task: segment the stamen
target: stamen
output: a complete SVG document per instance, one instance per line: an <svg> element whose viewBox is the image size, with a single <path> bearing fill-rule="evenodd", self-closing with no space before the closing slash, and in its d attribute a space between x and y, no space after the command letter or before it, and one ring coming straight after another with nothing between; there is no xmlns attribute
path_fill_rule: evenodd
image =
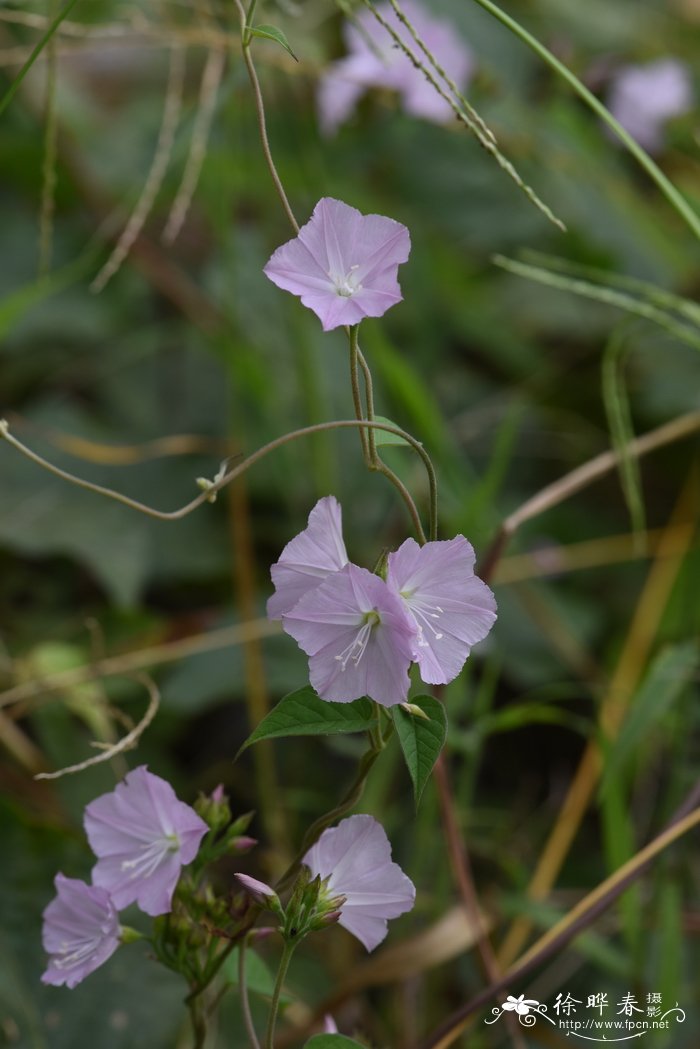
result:
<svg viewBox="0 0 700 1049"><path fill-rule="evenodd" d="M342 297L351 297L358 291L362 290L363 285L356 281L356 272L359 268L359 263L351 266L349 272L343 275L328 273L330 279L335 288L337 294Z"/></svg>
<svg viewBox="0 0 700 1049"><path fill-rule="evenodd" d="M373 627L377 625L381 622L381 618L377 612L374 610L365 614L365 618L353 641L338 655L333 658L341 663L341 672L345 671L349 661L351 661L357 666L362 658L370 638Z"/></svg>
<svg viewBox="0 0 700 1049"><path fill-rule="evenodd" d="M95 936L89 939L62 942L61 947L61 956L53 959L54 966L59 969L65 969L73 967L80 963L83 959L93 953L98 945L99 938Z"/></svg>
<svg viewBox="0 0 700 1049"><path fill-rule="evenodd" d="M424 632L426 627L433 635L435 640L440 640L445 635L438 631L430 620L439 620L444 611L440 606L427 604L419 599L417 600L402 592L401 596L403 597L416 622L419 633L418 643L419 647L429 647L429 642L425 639Z"/></svg>
<svg viewBox="0 0 700 1049"><path fill-rule="evenodd" d="M171 834L144 846L136 858L123 861L121 865L122 871L131 871L130 880L136 878L147 877L155 871L167 852L176 851L180 846L180 842L176 834Z"/></svg>

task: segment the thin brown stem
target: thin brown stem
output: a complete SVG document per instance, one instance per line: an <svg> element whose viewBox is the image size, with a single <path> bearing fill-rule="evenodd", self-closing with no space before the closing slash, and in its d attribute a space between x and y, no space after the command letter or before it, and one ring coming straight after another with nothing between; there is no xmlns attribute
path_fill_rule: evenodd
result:
<svg viewBox="0 0 700 1049"><path fill-rule="evenodd" d="M447 1049L456 1041L472 1014L535 969L550 957L564 948L583 931L635 881L646 871L653 859L681 837L700 824L700 808L696 807L680 819L677 814L665 830L590 893L548 932L535 943L529 951L496 982L482 991L454 1013L421 1044L421 1049ZM679 812L686 807L684 803Z"/></svg>

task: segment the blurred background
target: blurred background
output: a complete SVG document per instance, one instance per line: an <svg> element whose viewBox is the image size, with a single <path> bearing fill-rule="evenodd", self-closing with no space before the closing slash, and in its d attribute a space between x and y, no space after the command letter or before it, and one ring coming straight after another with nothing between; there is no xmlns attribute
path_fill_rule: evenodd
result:
<svg viewBox="0 0 700 1049"><path fill-rule="evenodd" d="M279 172L300 222L324 194L396 219L411 229L412 255L399 274L405 301L380 320L362 325L363 348L375 376L377 409L422 440L439 468L441 535L465 534L482 560L503 519L544 488L624 440L676 423L677 433L526 522L509 542L493 578L499 622L447 693L451 780L478 891L499 946L513 918L528 917L532 940L663 828L697 781L700 557L697 544L700 327L693 303L700 287L697 241L646 175L561 79L475 3L447 0L429 4L473 53L469 98L493 129L503 152L568 229L552 226L458 122L439 125L408 115L394 93L371 89L332 137L319 131L317 89L330 64L345 55L341 15L330 0L260 0L257 20L281 26L298 60L270 40L254 44ZM289 429L353 414L343 331L324 335L314 315L263 277L264 262L291 235L264 163L232 5L212 1L133 3L78 1L0 118L0 405L14 435L55 464L165 511L196 496L196 481ZM288 444L209 504L176 523L154 520L53 477L4 444L0 449L0 928L0 1045L57 1049L188 1046L182 985L132 945L73 992L42 987L40 925L56 871L87 878L92 862L81 828L82 807L131 767L146 762L188 801L224 782L236 813L256 810L251 832L261 843L245 869L264 878L278 874L308 825L349 782L363 743L353 736L276 743L232 757L267 708L305 682L306 662L293 643L264 621L270 566L319 497L332 492L342 501L349 556L367 567L406 537L410 524L390 485L364 470L354 432ZM301 1001L288 1012L297 1023L330 996L340 1028L376 1046L409 1047L485 984L443 847L435 789L429 784L417 817L397 745L374 770L360 809L379 815L419 893L416 910L393 924L385 954L371 959L340 929L330 929L300 951L289 982ZM698 851L692 835L671 848L617 906L513 993L552 1002L558 994L661 995L688 1013L686 1024L648 1037L655 1047L692 1048L700 1036ZM658 121L657 163L699 209L700 84L694 81L700 41L698 0L511 0L508 9L605 101L623 68L675 57L686 71L691 93L681 112ZM553 826L568 833L562 806L582 755L618 702L627 713L603 748L603 772L583 780L583 811L545 901L528 901L527 886ZM0 3L0 93L8 89L59 5ZM148 669L158 683L162 707L137 749L112 764L50 782L32 778L91 756L90 740L113 741L143 715L147 697L135 674ZM506 271L494 255L560 271L600 287L622 274L662 291L631 283L619 292L664 314L652 319ZM388 448L385 458L426 506L421 466L404 448ZM483 1027L484 1010L461 1043L473 1049L508 1044L507 1030ZM232 993L216 1046L244 1044ZM277 948L268 944L256 980L264 993ZM670 329L666 292L685 297ZM564 1044L536 1028L527 1045Z"/></svg>

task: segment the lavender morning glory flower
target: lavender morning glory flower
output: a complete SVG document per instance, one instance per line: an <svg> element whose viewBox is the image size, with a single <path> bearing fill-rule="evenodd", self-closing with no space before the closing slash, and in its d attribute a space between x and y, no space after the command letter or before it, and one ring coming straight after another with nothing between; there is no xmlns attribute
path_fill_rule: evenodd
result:
<svg viewBox="0 0 700 1049"><path fill-rule="evenodd" d="M344 33L349 55L332 64L319 85L318 102L321 127L325 134L333 133L349 117L362 94L370 88L377 87L397 91L407 112L415 116L437 123L443 123L453 118L453 110L393 40L390 33L365 9L357 17L354 23L346 21ZM428 49L461 91L465 90L473 70L472 55L450 23L436 18L413 0L404 0L402 6L405 14ZM388 2L377 5L378 12L416 56L433 72L432 68L411 35Z"/></svg>
<svg viewBox="0 0 700 1049"><path fill-rule="evenodd" d="M85 829L91 846L99 860L93 871L93 883L109 891L118 910L134 902L149 915L156 916L170 911L173 893L182 867L194 860L202 839L209 828L191 807L178 800L171 785L142 766L130 772L114 791L101 796L87 806L84 818Z"/></svg>
<svg viewBox="0 0 700 1049"><path fill-rule="evenodd" d="M333 198L322 198L316 206L310 220L301 228L297 237L284 244L274 252L264 269L265 274L279 287L300 297L303 304L315 312L326 331L345 325L356 325L365 317L379 317L403 298L397 280L398 265L406 261L410 251L410 238L407 228L395 220L379 215L363 215L356 209Z"/></svg>
<svg viewBox="0 0 700 1049"><path fill-rule="evenodd" d="M319 500L309 514L307 527L286 545L278 561L271 568L271 576L277 590L267 603L267 614L270 619L276 619L290 611L308 590L316 588L329 575L343 568L349 562L342 534L342 513L340 505L333 495Z"/></svg>
<svg viewBox="0 0 700 1049"><path fill-rule="evenodd" d="M649 152L657 152L663 147L663 128L666 121L689 111L693 103L691 79L687 67L677 59L665 58L643 65L630 65L620 69L613 80L608 100L608 108L624 128Z"/></svg>
<svg viewBox="0 0 700 1049"><path fill-rule="evenodd" d="M43 911L43 945L49 956L48 966L41 978L43 983L58 986L65 985L72 989L88 975L103 964L116 950L120 943L120 928L114 904L106 890L75 879L70 879L59 873L55 877L56 896Z"/></svg>
<svg viewBox="0 0 700 1049"><path fill-rule="evenodd" d="M496 618L496 604L492 592L474 573L475 554L471 545L462 535L450 540L430 542L421 547L412 539L406 540L399 549L388 557L387 584L402 600L416 627L413 657L418 664L423 682L445 685L459 674L472 646L487 636Z"/></svg>
<svg viewBox="0 0 700 1049"><path fill-rule="evenodd" d="M283 629L294 638L309 657L310 682L321 697L333 702L349 702L366 695L387 707L406 701L409 687L408 671L412 658L415 628L400 598L390 590L382 579L362 568L349 564L301 598L292 611L282 616Z"/></svg>
<svg viewBox="0 0 700 1049"><path fill-rule="evenodd" d="M303 861L313 874L327 880L325 891L329 897L346 897L340 909L339 923L356 937L371 952L387 935L387 920L398 916L412 909L415 899L415 887L398 865L391 860L391 847L385 832L379 823L370 815L355 815L341 821L337 827L325 830L317 842L306 854Z"/></svg>

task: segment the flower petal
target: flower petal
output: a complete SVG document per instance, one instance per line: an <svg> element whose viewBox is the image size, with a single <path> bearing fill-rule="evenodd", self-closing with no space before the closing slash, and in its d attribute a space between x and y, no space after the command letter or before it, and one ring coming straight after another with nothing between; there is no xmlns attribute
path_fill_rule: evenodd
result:
<svg viewBox="0 0 700 1049"><path fill-rule="evenodd" d="M327 829L302 860L314 874L328 880L327 893L345 897L339 923L351 932L371 951L384 939L387 929L387 919L399 916L412 908L415 900L415 887L398 865L391 860L391 846L381 825L370 815L354 815L340 822L337 827Z"/></svg>
<svg viewBox="0 0 700 1049"><path fill-rule="evenodd" d="M364 569L348 563L341 571L329 576L320 586L303 596L291 612L283 616L283 627L310 657L309 669L311 683L322 698L336 702L350 702L367 694L387 707L406 700L410 683L408 675L415 629L402 604L381 579ZM379 618L375 623L367 619L374 614Z"/></svg>
<svg viewBox="0 0 700 1049"><path fill-rule="evenodd" d="M418 631L412 656L419 665L422 679L428 683L443 684L453 680L460 671L473 646L487 635L496 619L496 606L492 591L473 573L474 549L462 535L448 541L430 542L421 547L411 538L388 558L387 582L390 588L402 597L415 622Z"/></svg>
<svg viewBox="0 0 700 1049"><path fill-rule="evenodd" d="M79 880L66 878L60 873L55 877L56 896L44 910L42 937L44 948L50 956L48 966L41 978L43 983L55 986L67 985L71 989L106 961L116 950L120 942L120 928L116 909L108 893L96 886L90 886Z"/></svg>
<svg viewBox="0 0 700 1049"><path fill-rule="evenodd" d="M286 545L277 563L270 568L276 591L267 604L268 618L276 619L292 609L304 594L318 586L328 575L341 569L349 561L342 535L342 513L340 505L333 495L319 500L309 514L307 527Z"/></svg>
<svg viewBox="0 0 700 1049"><path fill-rule="evenodd" d="M146 913L153 915L168 912L181 867L194 859L202 839L209 828L193 809L178 800L170 784L141 766L130 772L114 790L98 798L85 808L84 823L89 842L98 859L93 871L93 882L110 892L118 909L136 901Z"/></svg>

